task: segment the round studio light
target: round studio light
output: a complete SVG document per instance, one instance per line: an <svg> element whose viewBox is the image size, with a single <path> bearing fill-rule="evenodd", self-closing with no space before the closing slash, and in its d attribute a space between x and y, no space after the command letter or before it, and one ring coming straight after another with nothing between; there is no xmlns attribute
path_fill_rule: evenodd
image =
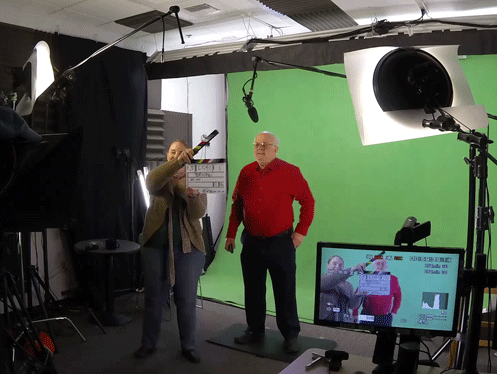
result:
<svg viewBox="0 0 497 374"><path fill-rule="evenodd" d="M373 76L373 89L377 102L383 111L390 111L414 109L425 109L426 113L433 113L435 108L451 107L453 99L453 91L451 79L443 65L432 55L422 50L410 48L398 48L383 56L376 66Z"/></svg>

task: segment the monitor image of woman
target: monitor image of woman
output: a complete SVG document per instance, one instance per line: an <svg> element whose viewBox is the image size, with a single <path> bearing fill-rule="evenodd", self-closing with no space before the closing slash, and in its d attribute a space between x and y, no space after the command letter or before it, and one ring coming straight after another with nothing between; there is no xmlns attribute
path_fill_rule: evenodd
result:
<svg viewBox="0 0 497 374"><path fill-rule="evenodd" d="M319 318L323 320L342 322L355 322L357 317L352 316L352 310L359 307L363 298L363 294L355 290L352 285L347 279L357 273L363 273L366 267L366 263L360 263L351 268L344 269L344 261L340 256L336 255L330 258L327 263L327 273L321 275L320 290L320 301Z"/></svg>

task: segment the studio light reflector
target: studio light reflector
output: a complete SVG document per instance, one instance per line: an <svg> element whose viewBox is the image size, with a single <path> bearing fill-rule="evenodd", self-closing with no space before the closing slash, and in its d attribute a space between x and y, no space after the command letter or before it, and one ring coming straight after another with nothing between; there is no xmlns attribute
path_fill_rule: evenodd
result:
<svg viewBox="0 0 497 374"><path fill-rule="evenodd" d="M478 129L489 126L485 106L475 105L471 91L457 56L458 45L448 46L412 47L401 48L397 47L379 47L344 53L344 60L346 73L362 144L369 145L424 137L448 133L422 127L423 119L431 119L433 114L437 117L436 109L441 108L471 129Z"/></svg>
<svg viewBox="0 0 497 374"><path fill-rule="evenodd" d="M26 86L26 92L16 106L16 111L19 115L24 116L31 114L32 111L37 98L47 89L54 80L54 75L50 57L50 50L48 45L45 41L41 41L36 44L32 53L23 67L23 71L28 81L23 82Z"/></svg>

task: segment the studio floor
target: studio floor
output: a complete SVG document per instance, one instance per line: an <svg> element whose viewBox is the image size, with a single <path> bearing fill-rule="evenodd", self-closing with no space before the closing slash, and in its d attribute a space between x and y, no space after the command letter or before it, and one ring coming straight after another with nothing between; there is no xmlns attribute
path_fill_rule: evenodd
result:
<svg viewBox="0 0 497 374"><path fill-rule="evenodd" d="M143 310L143 293L133 293L116 298L115 311L132 317L132 321L121 326L105 327L105 334L95 325L89 322L88 313L85 309L67 302L62 314L71 319L87 341L83 341L67 320L52 322L52 326L58 351L54 356L54 367L59 374L168 373L216 374L231 373L241 374L268 373L278 373L288 366L287 362L259 356L217 344L208 341L234 324L244 324L245 320L244 310L237 307L200 299L197 303L198 331L198 343L201 362L197 365L185 360L180 351L174 304L172 310L165 309L161 334L158 350L146 360L138 360L133 357L133 353L140 345ZM335 341L338 349L357 356L372 357L376 340L375 336L368 333L323 327L301 322L301 336L323 339L327 341ZM489 357L492 363L491 373L497 373L497 357L493 354L497 351L480 348L478 360L478 372L483 373L489 372L487 368ZM443 344L445 338L438 337L424 341L432 354ZM449 364L449 352L445 350L435 361L443 368ZM277 331L275 317L267 316L267 329ZM427 355L421 352L420 359L426 359Z"/></svg>

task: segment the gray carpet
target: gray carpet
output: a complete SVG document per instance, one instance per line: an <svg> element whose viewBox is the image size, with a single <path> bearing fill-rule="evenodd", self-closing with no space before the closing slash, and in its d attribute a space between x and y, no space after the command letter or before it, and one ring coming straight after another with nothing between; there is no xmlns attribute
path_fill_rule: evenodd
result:
<svg viewBox="0 0 497 374"><path fill-rule="evenodd" d="M261 357L265 357L284 362L290 363L295 360L298 356L310 348L320 348L326 350L331 350L335 348L337 343L331 340L321 339L300 335L298 340L301 349L295 353L289 354L284 351L283 342L283 338L279 332L271 329L266 329L264 340L259 344L246 344L242 345L234 343L234 338L243 334L247 326L242 323L236 323L212 337L207 339L208 342L221 345L230 348L238 350Z"/></svg>
<svg viewBox="0 0 497 374"><path fill-rule="evenodd" d="M126 325L106 328L106 335L96 326L89 323L86 311L75 308L66 311L66 316L70 317L88 341L83 342L67 321L52 323L59 352L54 355L54 364L58 374L126 374L130 373L207 374L263 374L280 373L289 363L234 349L223 345L211 343L207 341L215 338L234 325L244 326L245 314L243 309L204 300L197 310L198 320L198 345L202 361L199 365L188 362L181 356L175 313L165 312L158 349L153 356L145 360L137 360L133 358L133 353L140 345L143 304L142 294L120 296L116 299L115 310L130 316L134 319ZM343 350L351 354L372 358L376 337L367 333L322 327L306 323L301 323L301 336L326 341L337 341L337 350ZM480 348L478 367L479 373L486 373L487 353L486 349ZM268 316L266 327L276 333L274 339L281 342L274 317ZM432 353L443 343L443 338L436 338L426 343ZM448 361L448 353L443 353L437 361L444 368ZM497 372L497 358L491 350L492 372ZM422 352L420 359L427 358Z"/></svg>

